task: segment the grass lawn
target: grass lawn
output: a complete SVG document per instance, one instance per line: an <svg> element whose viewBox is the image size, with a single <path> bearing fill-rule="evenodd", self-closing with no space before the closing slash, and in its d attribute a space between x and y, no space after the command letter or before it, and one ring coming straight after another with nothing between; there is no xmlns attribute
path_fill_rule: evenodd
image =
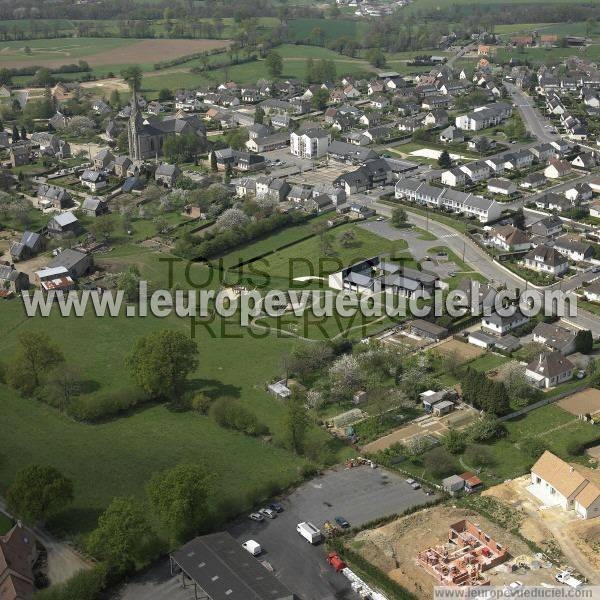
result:
<svg viewBox="0 0 600 600"><path fill-rule="evenodd" d="M486 372L497 369L512 359L501 355L489 352L470 362L468 366L480 372Z"/></svg>
<svg viewBox="0 0 600 600"><path fill-rule="evenodd" d="M34 462L52 464L74 480L76 501L60 515L55 525L68 533L89 532L97 517L114 496L129 494L142 497L145 484L154 472L174 465L183 460L203 463L216 473L227 474L218 481L212 500L231 503L240 510L246 510L268 485L286 486L297 480L304 460L279 447L218 427L209 418L187 413L170 412L165 406L151 405L101 424L92 425L73 422L50 407L32 400L20 398L5 385L0 385L0 438L3 442L0 470L0 493L4 492L17 471ZM173 316L164 318L95 317L91 312L80 318L62 318L56 312L47 318L26 318L18 300L0 305L5 357L15 349L17 333L43 330L61 347L68 363L79 366L89 389L104 393L119 393L132 383L123 362L136 338L166 327L190 333L190 321ZM219 319L205 327L197 327L196 334L200 355L200 366L190 379L190 386L212 397L228 396L241 398L273 434L276 445L281 440L284 405L265 392L264 385L282 372L281 359L298 341L274 337L257 338L241 326ZM117 270L135 263L144 277L161 286L166 284L167 266L159 263L156 254L131 245L118 247L115 251L98 259L98 264ZM327 446L332 441L324 431L314 428L309 435L313 442ZM192 264L191 271L195 280L206 279L207 267ZM175 280L184 281L184 263L175 267ZM334 451L345 455L348 449L335 447ZM214 279L207 285L215 287L220 284Z"/></svg>

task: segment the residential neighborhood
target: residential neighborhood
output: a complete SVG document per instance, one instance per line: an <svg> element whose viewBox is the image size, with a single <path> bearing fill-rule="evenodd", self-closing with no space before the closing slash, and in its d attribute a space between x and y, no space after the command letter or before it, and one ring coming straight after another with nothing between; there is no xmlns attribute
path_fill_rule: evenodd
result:
<svg viewBox="0 0 600 600"><path fill-rule="evenodd" d="M0 320L4 343L0 371L0 600L363 600L432 599L440 586L454 592L501 590L504 596L544 589L558 595L600 587L600 116L600 34L595 3L427 2L423 0L370 0L195 2L80 0L14 3L0 0Z"/></svg>

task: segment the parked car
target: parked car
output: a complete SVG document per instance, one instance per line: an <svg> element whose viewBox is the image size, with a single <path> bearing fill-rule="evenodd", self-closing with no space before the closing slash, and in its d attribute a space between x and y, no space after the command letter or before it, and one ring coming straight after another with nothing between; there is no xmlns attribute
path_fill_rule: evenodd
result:
<svg viewBox="0 0 600 600"><path fill-rule="evenodd" d="M268 507L269 508L277 513L280 513L284 511L283 507L280 503L276 502L273 502L269 504Z"/></svg>
<svg viewBox="0 0 600 600"><path fill-rule="evenodd" d="M264 519L263 515L258 512L254 512L249 515L249 518L255 521L260 522L264 520Z"/></svg>
<svg viewBox="0 0 600 600"><path fill-rule="evenodd" d="M421 485L417 482L416 481L412 483L411 486L413 490L417 490L421 488Z"/></svg>
<svg viewBox="0 0 600 600"><path fill-rule="evenodd" d="M338 516L334 519L338 526L344 529L345 529L350 527L350 523L344 518L340 516Z"/></svg>
<svg viewBox="0 0 600 600"><path fill-rule="evenodd" d="M266 517L270 519L274 519L277 515L275 511L269 508L261 508L258 512L264 517Z"/></svg>
<svg viewBox="0 0 600 600"><path fill-rule="evenodd" d="M411 478L409 478L405 480L409 485L413 485L411 484L415 483L415 480Z"/></svg>
<svg viewBox="0 0 600 600"><path fill-rule="evenodd" d="M248 551L248 552L254 556L260 555L262 551L260 544L254 540L249 540L243 543L242 542L242 547Z"/></svg>

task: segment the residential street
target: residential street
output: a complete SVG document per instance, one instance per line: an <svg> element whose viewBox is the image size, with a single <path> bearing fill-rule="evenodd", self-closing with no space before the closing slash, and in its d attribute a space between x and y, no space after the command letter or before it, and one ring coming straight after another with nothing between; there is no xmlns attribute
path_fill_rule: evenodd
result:
<svg viewBox="0 0 600 600"><path fill-rule="evenodd" d="M522 116L527 130L540 142L553 142L561 136L551 132L547 126L552 124L541 116L535 107L533 100L527 95L510 82L504 81L505 86Z"/></svg>

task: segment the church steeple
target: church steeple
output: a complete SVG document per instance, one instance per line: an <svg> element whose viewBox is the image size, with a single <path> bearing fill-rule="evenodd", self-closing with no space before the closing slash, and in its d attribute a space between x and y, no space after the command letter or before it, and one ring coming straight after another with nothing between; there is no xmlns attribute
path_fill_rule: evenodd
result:
<svg viewBox="0 0 600 600"><path fill-rule="evenodd" d="M142 125L142 118L138 103L137 95L137 91L133 88L131 100L131 112L128 125L128 135L129 155L132 160L142 160L139 135Z"/></svg>

